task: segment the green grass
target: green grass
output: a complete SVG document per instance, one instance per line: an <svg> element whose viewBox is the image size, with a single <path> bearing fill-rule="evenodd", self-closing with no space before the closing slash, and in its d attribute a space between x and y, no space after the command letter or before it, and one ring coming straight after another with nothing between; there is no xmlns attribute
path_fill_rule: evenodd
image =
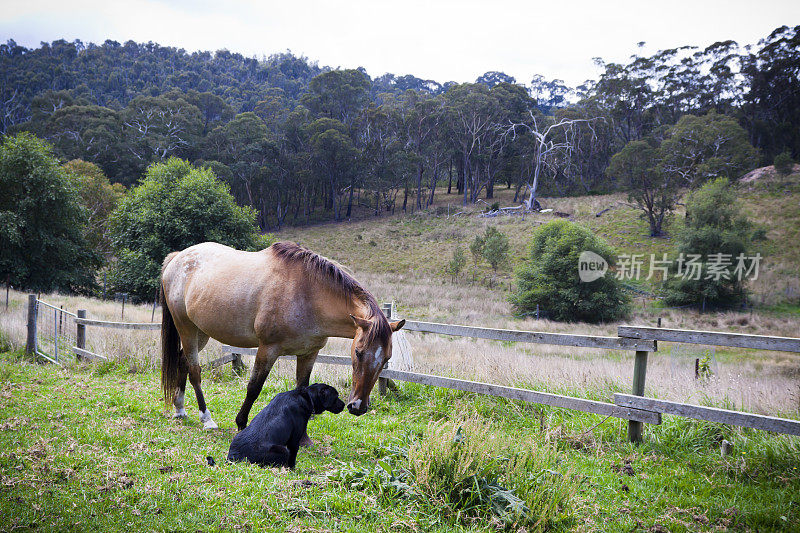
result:
<svg viewBox="0 0 800 533"><path fill-rule="evenodd" d="M717 529L792 530L800 521L800 442L795 438L670 417L660 426L646 428L644 445L636 447L626 442L626 423L620 420L405 383L390 397L373 396L374 412L360 417L327 413L313 419L308 430L316 445L301 451L296 471L264 469L248 464L226 464L224 458L235 431L233 419L243 397L245 383L226 371L204 373L205 394L221 430L203 432L191 392L187 400L191 417L185 421L170 421L160 399L157 373L128 373L127 366L90 366L67 369L29 363L19 353L0 355L0 530L118 530L411 531L496 530L504 525L488 514L460 512L430 485L414 487L411 495L388 494L379 483L367 483L359 489L330 477L342 467L372 471L387 454L398 468L425 472L425 451L441 444L428 424L476 424L496 454L529 453L525 469L492 470L533 506L552 489L564 498L548 511L545 504L536 507L553 530L606 531L660 530L691 531ZM273 395L292 385L271 377L254 409L261 409ZM718 449L722 438L734 443L733 454L723 458ZM417 465L397 454L397 449L412 449ZM480 469L492 463L488 453L475 455ZM208 467L205 456L215 457L218 466ZM555 476L559 481L542 483L543 476ZM603 396L604 391L588 391L584 396Z"/></svg>

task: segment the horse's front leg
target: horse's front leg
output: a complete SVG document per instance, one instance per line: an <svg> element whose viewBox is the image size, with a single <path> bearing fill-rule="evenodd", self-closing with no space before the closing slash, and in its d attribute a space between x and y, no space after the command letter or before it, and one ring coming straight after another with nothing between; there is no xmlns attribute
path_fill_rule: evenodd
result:
<svg viewBox="0 0 800 533"><path fill-rule="evenodd" d="M296 383L298 388L308 386L310 381L310 376L319 351L317 350L303 356L298 356L297 360L296 377ZM299 446L308 447L313 445L313 442L309 436L308 437L307 428L299 443Z"/></svg>
<svg viewBox="0 0 800 533"><path fill-rule="evenodd" d="M260 394L266 379L279 354L279 347L275 345L259 345L247 389L247 393L245 399L241 408L235 419L239 431L243 430L247 425L249 418L249 413L253 404Z"/></svg>

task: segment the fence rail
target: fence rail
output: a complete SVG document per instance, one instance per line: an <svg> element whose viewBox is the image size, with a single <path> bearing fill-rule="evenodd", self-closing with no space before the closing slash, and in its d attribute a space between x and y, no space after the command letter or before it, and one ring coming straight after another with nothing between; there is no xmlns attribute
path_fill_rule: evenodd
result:
<svg viewBox="0 0 800 533"><path fill-rule="evenodd" d="M138 323L124 322L106 321L83 318L76 318L74 323L86 326L102 327L120 329L145 330L161 330L161 323Z"/></svg>
<svg viewBox="0 0 800 533"><path fill-rule="evenodd" d="M707 421L794 435L800 435L800 421L741 412L654 399L622 394L614 394L615 404L622 406Z"/></svg>
<svg viewBox="0 0 800 533"><path fill-rule="evenodd" d="M633 326L618 326L618 336L634 339L649 339L690 344L695 344L745 348L800 353L800 338L795 338L719 332L673 329Z"/></svg>
<svg viewBox="0 0 800 533"><path fill-rule="evenodd" d="M800 421L661 400L644 397L648 353L657 351L657 341L736 347L800 353L800 338L777 337L720 332L669 329L635 326L618 326L618 337L562 334L467 326L408 320L404 329L409 331L504 341L534 343L576 347L635 351L632 394L615 394L613 403L609 403L524 389L385 368L380 375L380 391L384 393L386 381L392 379L495 396L626 419L629 424L629 439L634 442L641 442L643 423L660 424L662 413L800 436ZM27 352L37 353L54 362L58 362L59 342L69 339L74 340L71 349L76 356L88 359L107 359L86 349L86 327L150 330L160 330L160 324L104 321L86 318L83 309L76 315L36 299L36 295L29 295ZM223 345L224 355L208 364L213 367L232 362L235 367L242 368L241 355L256 355L256 348L239 348ZM318 363L351 366L350 357L321 354L317 358ZM47 340L50 330L54 335L55 359L39 350L39 338ZM64 331L65 316L68 324L74 323L75 335ZM392 315L392 304L383 304L388 317ZM51 310L53 323L49 322Z"/></svg>
<svg viewBox="0 0 800 533"><path fill-rule="evenodd" d="M656 352L656 343L652 340L625 337L619 336L615 337L563 334L514 330L457 325L407 320L404 329L411 331L469 337L504 341L533 343L566 346L641 351Z"/></svg>
<svg viewBox="0 0 800 533"><path fill-rule="evenodd" d="M586 412L654 424L661 424L661 418L659 413L648 410L626 407L603 402L518 388L412 372L384 368L380 374L381 378L415 383L494 396ZM351 357L319 354L316 361L320 363L344 366L352 366ZM239 348L223 344L223 352L234 354L255 356L256 348ZM287 356L282 359L294 360L294 356Z"/></svg>

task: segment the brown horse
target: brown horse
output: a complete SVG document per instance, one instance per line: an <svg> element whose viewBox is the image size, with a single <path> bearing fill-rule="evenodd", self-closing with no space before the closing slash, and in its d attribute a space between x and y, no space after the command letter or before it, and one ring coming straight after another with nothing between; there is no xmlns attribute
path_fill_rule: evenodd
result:
<svg viewBox="0 0 800 533"><path fill-rule="evenodd" d="M202 423L206 429L217 428L203 398L198 354L210 337L233 346L258 348L245 399L235 421L240 431L247 425L250 410L277 358L284 355L297 355L296 381L298 386L307 386L318 353L330 337L352 338L351 355L353 371L352 388L347 405L350 414L360 415L367 411L371 391L384 365L392 355L392 333L400 329L405 321L389 323L373 296L352 277L331 261L293 243L279 242L260 252L238 251L220 244L207 242L169 254L162 267L161 290L163 307L162 330L162 386L166 400L174 402L176 418L186 416L184 398L187 375L195 391Z"/></svg>

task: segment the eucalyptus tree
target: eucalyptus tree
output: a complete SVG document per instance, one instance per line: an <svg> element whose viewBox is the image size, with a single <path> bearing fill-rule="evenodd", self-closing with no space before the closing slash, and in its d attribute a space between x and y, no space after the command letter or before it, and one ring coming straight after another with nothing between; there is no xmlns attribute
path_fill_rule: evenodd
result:
<svg viewBox="0 0 800 533"><path fill-rule="evenodd" d="M326 209L332 209L335 221L342 221L342 195L349 189L349 198L348 205L352 205L352 196L357 170L358 153L351 140L347 126L338 120L327 118L320 118L308 125L310 140L312 167L319 178L325 185L323 192Z"/></svg>
<svg viewBox="0 0 800 533"><path fill-rule="evenodd" d="M268 206L264 204L270 184L267 175L277 162L278 150L274 141L269 138L266 126L253 112L239 114L230 123L218 127L207 137L207 150L214 160L224 163L230 170L233 180L231 184L234 195L240 203L251 205L257 209L259 225L263 229L269 229L268 214Z"/></svg>
<svg viewBox="0 0 800 533"><path fill-rule="evenodd" d="M504 133L515 141L520 134L529 137L533 143L532 152L528 160L531 170L528 175L530 181L525 184L529 197L523 202L527 210L537 209L538 203L536 197L540 179L548 171L556 175L566 165L565 160L571 157L575 150L576 144L576 128L581 124L593 124L598 118L578 119L561 118L556 121L553 117L541 116L531 110L524 122L510 123Z"/></svg>

